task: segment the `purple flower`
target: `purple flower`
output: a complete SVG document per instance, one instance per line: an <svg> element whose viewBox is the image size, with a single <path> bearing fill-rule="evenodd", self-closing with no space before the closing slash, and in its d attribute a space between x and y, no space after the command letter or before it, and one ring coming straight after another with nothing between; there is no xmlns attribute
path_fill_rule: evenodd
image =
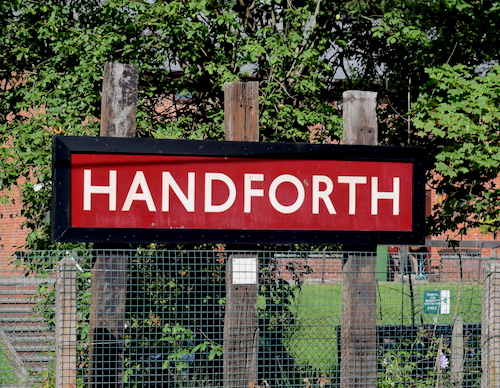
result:
<svg viewBox="0 0 500 388"><path fill-rule="evenodd" d="M442 351L439 355L439 360L440 366L441 368L445 368L449 366L449 361L445 354L442 353Z"/></svg>

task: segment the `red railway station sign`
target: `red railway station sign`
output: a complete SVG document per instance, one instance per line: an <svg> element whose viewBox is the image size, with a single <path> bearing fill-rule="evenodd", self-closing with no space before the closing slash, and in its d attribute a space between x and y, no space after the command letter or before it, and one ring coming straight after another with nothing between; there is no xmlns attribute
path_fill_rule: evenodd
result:
<svg viewBox="0 0 500 388"><path fill-rule="evenodd" d="M261 143L112 138L72 137L55 136L53 143L53 203L52 236L54 241L117 242L275 243L279 244L318 243L421 244L424 238L425 178L424 156L421 149L404 147L317 145L301 143Z"/></svg>

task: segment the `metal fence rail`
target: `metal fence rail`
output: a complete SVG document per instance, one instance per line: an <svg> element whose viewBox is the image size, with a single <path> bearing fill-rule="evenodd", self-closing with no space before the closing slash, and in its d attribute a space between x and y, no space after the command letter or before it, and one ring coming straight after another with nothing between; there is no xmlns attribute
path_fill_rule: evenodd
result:
<svg viewBox="0 0 500 388"><path fill-rule="evenodd" d="M500 385L497 375L489 372L497 367L500 348L491 345L498 334L500 312L496 308L496 273L493 259L465 253L424 253L405 250L373 253L265 251L236 252L219 249L212 250L57 251L1 252L0 295L0 386L57 386L192 387L328 387L353 386L350 365L366 359L366 353L357 358L349 354L351 341L364 341L365 353L373 351L373 365L361 365L360 369L372 387L472 387ZM364 277L355 302L347 290L355 274L346 263L354 257L361 257L376 270ZM372 316L361 316L360 312L373 312ZM107 263L108 267L95 264L99 260ZM112 266L124 259L126 264ZM352 340L352 332L361 337Z"/></svg>

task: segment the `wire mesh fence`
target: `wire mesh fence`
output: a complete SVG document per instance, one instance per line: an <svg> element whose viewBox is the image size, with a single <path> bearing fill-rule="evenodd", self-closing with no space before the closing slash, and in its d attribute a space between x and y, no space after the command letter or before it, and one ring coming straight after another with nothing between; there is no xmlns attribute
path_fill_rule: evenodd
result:
<svg viewBox="0 0 500 388"><path fill-rule="evenodd" d="M237 252L217 250L44 251L22 252L2 252L0 282L0 386L180 387L366 387L484 387L500 385L496 369L500 364L499 330L500 312L497 288L499 283L494 258L457 252L425 253L400 249L394 252L381 251L377 253L264 251Z"/></svg>

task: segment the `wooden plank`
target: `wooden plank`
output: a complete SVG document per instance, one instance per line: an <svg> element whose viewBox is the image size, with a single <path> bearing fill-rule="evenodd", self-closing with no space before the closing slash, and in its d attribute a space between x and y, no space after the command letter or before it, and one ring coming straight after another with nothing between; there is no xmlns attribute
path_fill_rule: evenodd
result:
<svg viewBox="0 0 500 388"><path fill-rule="evenodd" d="M376 303L376 253L353 253L349 254L343 268L342 282L343 288L343 306L341 332L341 350L340 387L359 388L374 387L374 381L377 375ZM344 143L355 145L377 145L376 93L363 91L346 91L343 95ZM366 247L359 247L358 250L366 250ZM375 246L368 248L375 250Z"/></svg>
<svg viewBox="0 0 500 388"><path fill-rule="evenodd" d="M257 301L258 293L258 285L234 285L232 275L232 260L236 255L229 255L226 261L226 307L224 323L223 344L223 386L227 388L257 386L258 374L258 346L259 348ZM259 138L259 132L258 121L259 117L258 106L258 82L247 82L245 83L229 83L225 85L225 140L230 141L252 141L257 142ZM257 260L257 253L249 255Z"/></svg>
<svg viewBox="0 0 500 388"><path fill-rule="evenodd" d="M89 383L91 387L112 387L121 388L123 384L124 354L124 330L128 265L129 257L122 249L120 245L95 244L96 258L93 269L92 278L92 291L90 325L90 360ZM137 92L138 84L138 66L116 63L109 63L105 65L102 95L101 128L100 135L107 137L134 137L136 126Z"/></svg>
<svg viewBox="0 0 500 388"><path fill-rule="evenodd" d="M56 350L56 388L76 387L77 366L76 353L77 332L76 328L77 322L77 306L76 267L75 262L68 257L64 257L57 265L56 296L56 328L55 332Z"/></svg>
<svg viewBox="0 0 500 388"><path fill-rule="evenodd" d="M123 251L97 251L97 258L92 271L92 293L90 319L91 332L90 387L122 387L123 381L124 353L124 338L127 280L128 258Z"/></svg>
<svg viewBox="0 0 500 388"><path fill-rule="evenodd" d="M343 92L343 128L344 136L343 143L350 145L378 145L378 125L376 113L377 97L377 92L365 91L352 90Z"/></svg>
<svg viewBox="0 0 500 388"><path fill-rule="evenodd" d="M376 379L377 359L376 310L376 290L375 267L376 257L368 254L364 255L352 253L344 266L342 282L343 304L341 335L341 354L340 387L374 387L373 381Z"/></svg>
<svg viewBox="0 0 500 388"><path fill-rule="evenodd" d="M483 286L482 311L481 344L481 363L482 369L481 388L500 388L500 302L500 268L497 263L492 263L485 268L485 274Z"/></svg>
<svg viewBox="0 0 500 388"><path fill-rule="evenodd" d="M258 284L253 285L233 284L233 272L232 259L243 256L234 254L226 261L226 302L223 338L223 387L242 387L257 386L258 372L258 359L259 337L257 302L258 292ZM250 254L242 257L258 259L256 254Z"/></svg>
<svg viewBox="0 0 500 388"><path fill-rule="evenodd" d="M452 386L458 388L463 387L464 357L464 348L463 325L463 320L461 316L457 316L453 325L452 338L451 370L451 378Z"/></svg>
<svg viewBox="0 0 500 388"><path fill-rule="evenodd" d="M225 140L230 141L259 141L259 106L258 102L259 82L233 82L225 84L224 91L225 127Z"/></svg>
<svg viewBox="0 0 500 388"><path fill-rule="evenodd" d="M101 109L101 117L100 136L107 137L135 137L136 123L137 98L138 78L138 67L119 63L107 63L105 66L102 92Z"/></svg>

